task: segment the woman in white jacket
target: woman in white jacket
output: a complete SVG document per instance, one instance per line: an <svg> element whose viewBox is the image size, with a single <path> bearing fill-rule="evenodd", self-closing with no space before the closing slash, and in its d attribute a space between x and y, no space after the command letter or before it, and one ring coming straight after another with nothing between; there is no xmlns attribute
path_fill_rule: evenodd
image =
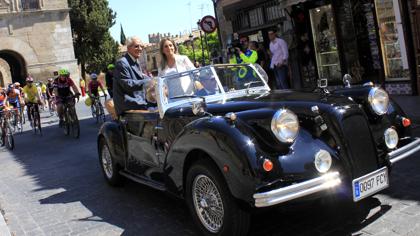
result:
<svg viewBox="0 0 420 236"><path fill-rule="evenodd" d="M162 39L159 44L161 57L161 64L160 64L158 76L163 76L195 69L194 65L187 56L177 54L177 48L175 44L172 40L168 39ZM176 80L167 81L170 93L169 96L172 97L182 95L189 95L193 93L193 84L190 77L184 76Z"/></svg>

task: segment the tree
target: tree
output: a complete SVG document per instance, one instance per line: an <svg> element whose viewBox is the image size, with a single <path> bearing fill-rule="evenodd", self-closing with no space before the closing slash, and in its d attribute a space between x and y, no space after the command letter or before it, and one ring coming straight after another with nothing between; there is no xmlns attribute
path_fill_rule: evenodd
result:
<svg viewBox="0 0 420 236"><path fill-rule="evenodd" d="M111 62L117 57L118 51L118 44L112 38L109 33L109 29L115 24L114 18L115 20L116 14L108 6L108 0L68 0L70 11L70 18L72 29L74 44L76 58L81 66L82 77L85 78L86 70L99 72L102 69L106 68L106 65Z"/></svg>
<svg viewBox="0 0 420 236"><path fill-rule="evenodd" d="M218 40L217 32L213 32L215 33L207 34L207 44L206 46L205 37L203 33L203 40L199 37L194 39L194 44L195 60L199 62L200 63L202 63L202 43L203 45L204 51L204 55L206 64L210 64L211 62L212 56L212 52L218 52L219 50L220 44ZM178 50L180 54L188 56L190 60L194 62L194 54L192 49L192 45L188 43L184 45L182 44L178 46ZM207 47L208 44L208 49Z"/></svg>

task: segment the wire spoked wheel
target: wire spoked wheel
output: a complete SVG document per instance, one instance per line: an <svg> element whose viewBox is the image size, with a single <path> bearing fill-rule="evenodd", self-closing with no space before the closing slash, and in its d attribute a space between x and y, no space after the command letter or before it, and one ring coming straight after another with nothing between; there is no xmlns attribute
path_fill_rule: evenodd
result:
<svg viewBox="0 0 420 236"><path fill-rule="evenodd" d="M246 235L248 231L250 220L250 213L238 205L231 193L223 176L214 163L208 160L199 160L193 164L189 169L186 177L185 196L187 204L195 224L200 230L202 235L212 236L235 235Z"/></svg>
<svg viewBox="0 0 420 236"><path fill-rule="evenodd" d="M194 179L193 186L193 196L194 206L197 214L201 222L206 228L209 232L215 233L219 232L222 226L223 226L224 210L223 204L220 193L217 188L213 181L208 177L204 175L199 175Z"/></svg>

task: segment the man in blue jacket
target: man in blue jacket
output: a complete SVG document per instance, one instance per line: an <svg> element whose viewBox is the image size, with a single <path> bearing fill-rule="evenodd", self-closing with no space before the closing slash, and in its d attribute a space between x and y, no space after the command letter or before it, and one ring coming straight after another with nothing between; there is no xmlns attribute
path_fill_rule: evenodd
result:
<svg viewBox="0 0 420 236"><path fill-rule="evenodd" d="M145 92L148 85L151 80L147 75L143 74L137 61L143 51L144 45L139 37L130 37L126 39L127 53L117 61L114 73L113 89L114 97L113 97L115 109L117 115L122 115L129 110L148 110L147 102L145 98Z"/></svg>

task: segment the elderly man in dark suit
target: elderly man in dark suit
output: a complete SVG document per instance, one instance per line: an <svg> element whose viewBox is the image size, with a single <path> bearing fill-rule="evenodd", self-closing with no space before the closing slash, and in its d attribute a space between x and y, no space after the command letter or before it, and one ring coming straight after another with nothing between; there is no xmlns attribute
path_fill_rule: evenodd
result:
<svg viewBox="0 0 420 236"><path fill-rule="evenodd" d="M139 37L129 37L126 42L127 52L124 56L117 61L114 72L113 91L114 95L113 99L115 108L117 115L122 115L129 110L147 110L147 102L145 98L145 91L151 79L147 75L143 74L137 61L143 51L144 45Z"/></svg>

